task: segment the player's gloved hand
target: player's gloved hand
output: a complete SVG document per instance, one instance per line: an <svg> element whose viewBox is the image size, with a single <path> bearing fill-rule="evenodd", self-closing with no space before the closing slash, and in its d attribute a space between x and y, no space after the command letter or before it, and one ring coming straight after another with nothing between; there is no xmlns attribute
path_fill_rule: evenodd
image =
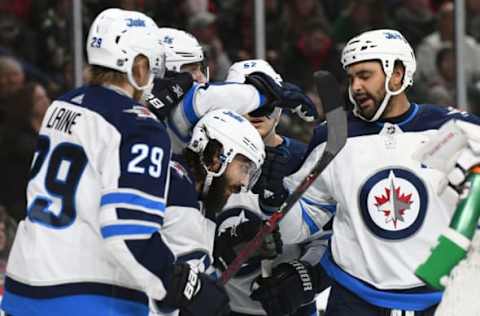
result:
<svg viewBox="0 0 480 316"><path fill-rule="evenodd" d="M480 126L460 120L450 120L439 129L438 133L431 138L421 149L414 154L414 158L420 161L426 166L443 171L446 175L444 181L440 184L438 193L449 203L455 205L459 199L458 192L461 192L460 187L465 180L469 170L473 167L480 164Z"/></svg>
<svg viewBox="0 0 480 316"><path fill-rule="evenodd" d="M261 72L254 72L246 77L245 83L253 85L260 93L267 97L267 101L265 105L258 109L249 113L252 116L264 116L269 114L273 111L275 107L285 108L298 115L303 120L309 122L313 121L319 117L315 106L311 99L306 95L302 91L299 87L291 83L283 82L281 86L269 76Z"/></svg>
<svg viewBox="0 0 480 316"><path fill-rule="evenodd" d="M282 263L273 269L271 277L264 278L260 276L256 278L252 285L253 293L249 296L254 300L259 301L269 316L285 315L289 315L293 313L301 306L314 300L316 293L323 289L320 286L320 275L319 271L306 262L297 260L286 263Z"/></svg>
<svg viewBox="0 0 480 316"><path fill-rule="evenodd" d="M150 110L159 120L163 120L168 116L172 109L176 107L182 100L187 91L193 86L193 79L190 73L186 72L168 72L164 78L154 78L153 87L151 93L145 95L145 104Z"/></svg>
<svg viewBox="0 0 480 316"><path fill-rule="evenodd" d="M254 187L252 188L252 192L259 195L259 203L262 210L265 214L270 215L279 209L288 196L288 192L285 188L283 182L284 177L289 174L289 170L288 166L289 160L289 152L283 147L270 147L266 146L265 150L266 154L261 175Z"/></svg>
<svg viewBox="0 0 480 316"><path fill-rule="evenodd" d="M214 246L214 263L219 269L224 270L232 262L248 241L252 240L263 224L263 222L259 220L249 220L238 225L230 227L221 232L216 235ZM274 259L278 254L282 253L282 247L283 245L280 232L279 233L278 226L272 233L266 236L261 246L251 257L247 263L251 262L251 260L266 259Z"/></svg>
<svg viewBox="0 0 480 316"><path fill-rule="evenodd" d="M207 274L195 272L187 263L178 263L174 265L172 274L167 285L167 294L165 298L157 304L160 309L180 309L181 316L202 316L206 315L221 316L229 312L229 299L223 286L219 284Z"/></svg>

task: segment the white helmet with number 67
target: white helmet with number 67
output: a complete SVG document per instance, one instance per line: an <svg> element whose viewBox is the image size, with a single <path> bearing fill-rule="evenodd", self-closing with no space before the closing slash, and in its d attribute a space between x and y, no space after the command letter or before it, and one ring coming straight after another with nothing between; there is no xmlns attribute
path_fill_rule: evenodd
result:
<svg viewBox="0 0 480 316"><path fill-rule="evenodd" d="M126 73L130 84L138 90L144 90L150 87L153 81L154 76L162 77L165 72L165 48L160 44L156 30L157 26L154 21L143 13L112 8L105 10L99 14L91 25L86 44L87 55L89 64L101 66L121 72ZM139 86L135 81L133 77L132 70L134 59L139 55L143 55L148 59L151 72L149 80L147 84L143 86Z"/></svg>
<svg viewBox="0 0 480 316"><path fill-rule="evenodd" d="M247 76L255 72L260 72L265 74L271 77L277 84L281 86L282 78L273 68L267 61L260 59L251 59L249 60L245 60L234 63L229 69L226 80L225 81L229 82L244 83Z"/></svg>
<svg viewBox="0 0 480 316"><path fill-rule="evenodd" d="M248 187L242 188L244 190L250 190L258 179L261 172L261 166L265 158L265 149L263 141L260 135L250 122L239 114L230 110L222 109L206 113L194 127L191 139L188 148L202 156L210 140L216 140L222 145L221 166L217 172L210 171L204 166L207 172L207 178L205 182L209 185L213 177L221 176L225 171L228 165L235 157L238 154L242 155L251 161L251 165L248 171L249 181Z"/></svg>
<svg viewBox="0 0 480 316"><path fill-rule="evenodd" d="M404 91L407 87L413 84L413 76L416 70L416 62L413 49L400 32L388 29L382 29L365 32L351 39L343 49L341 61L344 69L347 69L349 65L360 62L378 60L381 64L386 77L385 82L385 88L386 94L376 113L369 119L362 116L354 99L352 94L351 87L349 87L349 96L350 100L354 105L354 114L364 120L370 122L378 120L384 111L391 97L399 94ZM405 70L402 86L396 91L391 91L388 86L396 61L400 61L403 65Z"/></svg>

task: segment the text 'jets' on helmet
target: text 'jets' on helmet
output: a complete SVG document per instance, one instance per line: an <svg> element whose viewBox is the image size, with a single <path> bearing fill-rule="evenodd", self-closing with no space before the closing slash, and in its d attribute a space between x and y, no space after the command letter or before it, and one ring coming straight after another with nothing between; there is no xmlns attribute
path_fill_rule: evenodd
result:
<svg viewBox="0 0 480 316"><path fill-rule="evenodd" d="M229 163L234 159L237 154L243 155L250 160L252 164L249 173L249 184L247 188L241 188L244 190L250 190L257 180L261 172L261 166L265 158L265 149L263 141L260 135L250 122L239 114L230 110L223 109L210 112L203 116L193 129L191 141L188 146L191 150L197 153L202 157L204 151L209 141L214 140L218 141L222 146L223 151L221 155L221 161L222 165L218 172L212 172L207 169L207 177L217 177L222 175L225 171Z"/></svg>
<svg viewBox="0 0 480 316"><path fill-rule="evenodd" d="M88 36L86 46L88 60L89 64L101 66L127 74L130 84L139 90L144 90L150 87L153 81L154 76L163 77L165 70L165 47L160 43L157 30L159 29L156 24L151 18L140 12L123 10L114 8L105 10L98 15L92 24ZM143 86L139 86L133 78L132 67L135 59L138 55L142 55L148 58L150 70L150 77L148 83Z"/></svg>
<svg viewBox="0 0 480 316"><path fill-rule="evenodd" d="M409 86L413 84L413 76L416 70L416 62L414 52L412 48L401 33L395 30L385 29L364 32L363 33L351 39L343 49L341 61L344 69L353 64L358 62L378 60L381 64L386 77L385 84L386 96L372 118L368 119L362 116L352 95L351 87L349 87L349 96L350 100L354 105L354 114L364 120L369 121L375 121L379 119L384 111L391 97L400 94ZM405 69L405 73L402 86L396 91L391 91L387 85L392 75L396 60L401 61Z"/></svg>
<svg viewBox="0 0 480 316"><path fill-rule="evenodd" d="M158 29L158 35L162 44L167 47L166 60L166 68L171 71L180 72L183 65L195 63L200 63L202 66L204 74L208 82L209 79L209 73L204 51L202 47L194 36L187 32L173 28L163 27Z"/></svg>

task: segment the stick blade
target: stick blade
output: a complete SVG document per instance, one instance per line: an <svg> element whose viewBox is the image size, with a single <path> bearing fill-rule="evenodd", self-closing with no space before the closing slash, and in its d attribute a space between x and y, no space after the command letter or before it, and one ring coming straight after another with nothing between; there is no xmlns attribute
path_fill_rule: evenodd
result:
<svg viewBox="0 0 480 316"><path fill-rule="evenodd" d="M322 102L323 109L325 113L326 117L328 133L327 139L327 143L325 151L328 152L334 156L342 149L346 142L348 134L348 130L347 117L345 107L345 100L340 91L341 91L340 86L334 76L329 71L318 71L314 73L314 79L318 94Z"/></svg>
<svg viewBox="0 0 480 316"><path fill-rule="evenodd" d="M322 102L324 112L327 113L335 109L340 107L345 108L345 101L340 91L340 87L336 79L330 72L326 71L316 71L314 74L314 80L316 87L317 91Z"/></svg>

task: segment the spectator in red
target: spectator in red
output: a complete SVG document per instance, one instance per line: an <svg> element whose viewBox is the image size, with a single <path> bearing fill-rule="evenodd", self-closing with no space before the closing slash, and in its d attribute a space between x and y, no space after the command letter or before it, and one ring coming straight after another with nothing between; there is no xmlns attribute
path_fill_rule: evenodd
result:
<svg viewBox="0 0 480 316"><path fill-rule="evenodd" d="M284 51L284 70L283 75L290 81L304 88L308 87L312 85L312 73L318 70L326 70L332 73L341 81L344 75L339 62L338 61L340 57L334 42L323 25L322 20L314 20L307 24L305 31L298 36L293 44Z"/></svg>
<svg viewBox="0 0 480 316"><path fill-rule="evenodd" d="M330 31L330 25L320 1L314 0L288 0L284 18L287 29L286 32L286 37L287 41L295 41L298 37L304 31L307 24L312 20L322 21L324 30Z"/></svg>

